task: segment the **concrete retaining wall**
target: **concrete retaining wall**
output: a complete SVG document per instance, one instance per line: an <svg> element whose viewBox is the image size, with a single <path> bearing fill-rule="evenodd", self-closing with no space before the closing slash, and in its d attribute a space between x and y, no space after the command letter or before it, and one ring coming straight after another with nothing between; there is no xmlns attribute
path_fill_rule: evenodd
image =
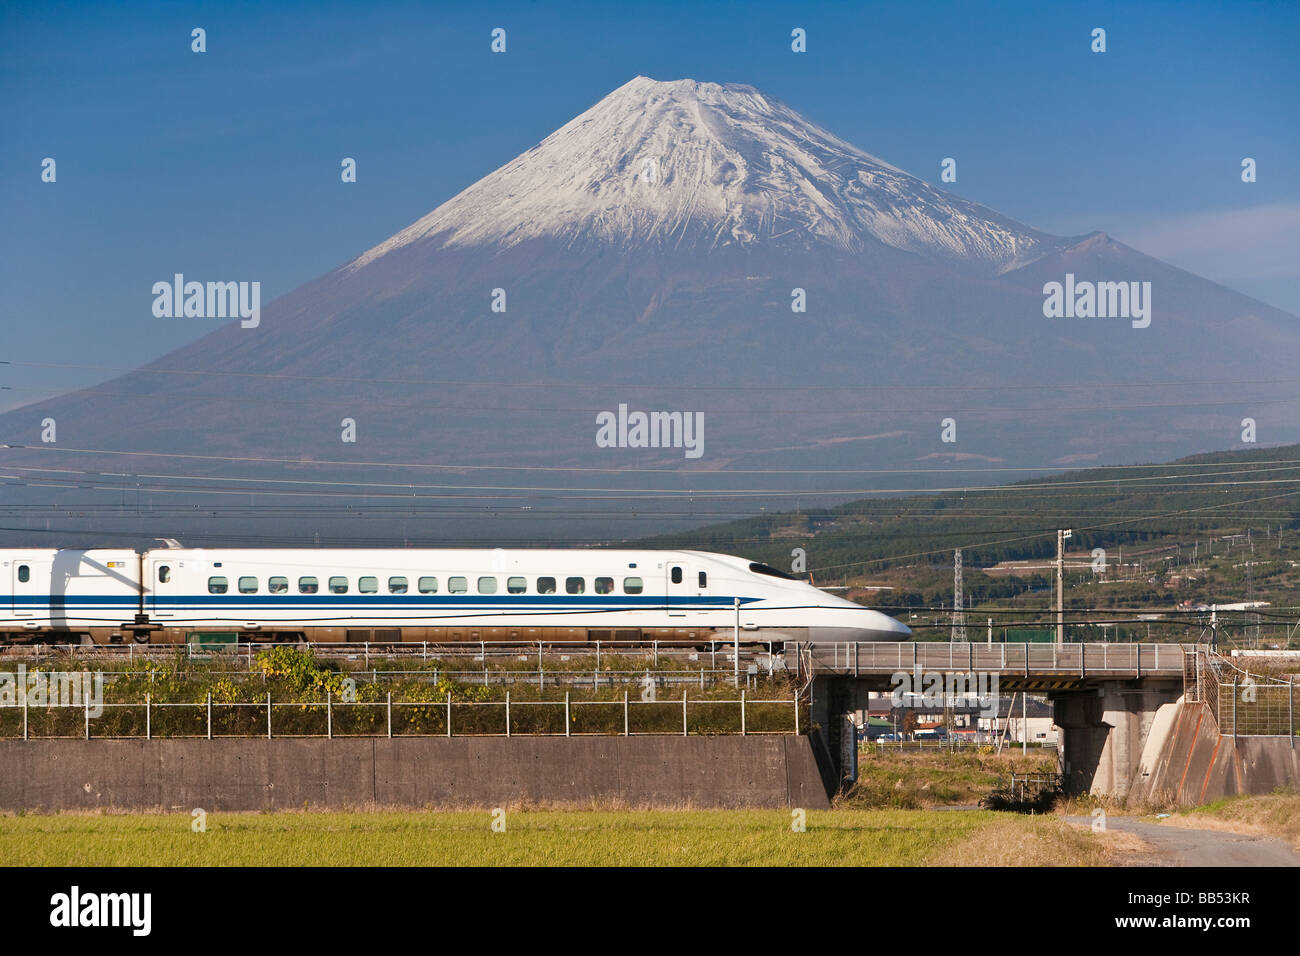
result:
<svg viewBox="0 0 1300 956"><path fill-rule="evenodd" d="M1227 796L1268 793L1279 787L1300 787L1300 740L1294 745L1285 737L1240 737L1222 736L1209 708L1200 702L1181 702L1170 706L1176 708L1165 739L1144 753L1129 797L1138 801L1171 801L1184 805L1201 805Z"/></svg>
<svg viewBox="0 0 1300 956"><path fill-rule="evenodd" d="M0 741L0 810L64 810L100 808L228 811L302 807L339 809L372 805L407 807L446 806L494 807L523 802L572 805L611 803L628 805L821 809L830 803L808 736L720 737L561 737L441 738L82 740Z"/></svg>

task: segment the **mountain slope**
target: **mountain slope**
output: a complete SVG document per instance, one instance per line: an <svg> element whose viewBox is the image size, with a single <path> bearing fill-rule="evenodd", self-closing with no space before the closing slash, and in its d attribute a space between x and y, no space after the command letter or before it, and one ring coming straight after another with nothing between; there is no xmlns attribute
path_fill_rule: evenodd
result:
<svg viewBox="0 0 1300 956"><path fill-rule="evenodd" d="M834 137L751 87L636 78L528 151L353 261L266 305L256 330L231 323L141 369L106 384L0 415L0 440L30 447L5 452L0 468L69 467L122 475L183 473L204 476L435 481L513 489L510 508L527 507L540 487L845 491L898 485L969 483L952 467L1057 465L1164 459L1236 445L1243 416L1257 419L1263 444L1300 440L1294 390L1300 335L1297 318L1146 256L1103 235L1054 238L929 185ZM619 407L704 413L705 454L688 460L679 448L601 448L595 442L597 413ZM1151 282L1152 323L1135 330L1127 319L1045 318L1043 284L1069 275L1083 281ZM609 469L628 473L478 472L484 468ZM601 510L649 512L656 504L626 495ZM379 462L464 466L432 472L362 465ZM58 420L58 448L39 442L44 417ZM286 468L260 458L355 463ZM941 442L940 421L957 420L957 443ZM938 473L899 479L884 472L920 466ZM340 441L344 417L357 421L357 442ZM71 456L70 447L141 454ZM870 475L816 476L808 470L871 471ZM492 310L494 289L505 290L506 311ZM668 506L694 520L699 503ZM486 511L501 500L484 493L473 499ZM792 311L795 289L803 290L807 309Z"/></svg>

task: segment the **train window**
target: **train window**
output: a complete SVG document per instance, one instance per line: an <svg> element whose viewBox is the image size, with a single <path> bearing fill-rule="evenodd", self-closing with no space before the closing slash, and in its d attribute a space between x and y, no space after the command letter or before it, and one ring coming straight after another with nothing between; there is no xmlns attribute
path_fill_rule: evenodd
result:
<svg viewBox="0 0 1300 956"><path fill-rule="evenodd" d="M228 579L223 576L211 576L208 581L208 592L211 594L223 594L227 592L228 588Z"/></svg>
<svg viewBox="0 0 1300 956"><path fill-rule="evenodd" d="M614 579L611 577L596 577L594 583L594 592L602 595L614 593Z"/></svg>
<svg viewBox="0 0 1300 956"><path fill-rule="evenodd" d="M513 576L508 578L507 583L507 591L512 594L521 594L526 592L527 585L526 578L518 576Z"/></svg>
<svg viewBox="0 0 1300 956"><path fill-rule="evenodd" d="M158 578L161 583L168 583L170 580L170 566L160 566L158 570Z"/></svg>
<svg viewBox="0 0 1300 956"><path fill-rule="evenodd" d="M644 588L643 581L640 577L625 577L623 584L624 592L628 594L641 594Z"/></svg>
<svg viewBox="0 0 1300 956"><path fill-rule="evenodd" d="M479 594L497 594L498 584L496 577L488 577L479 577L477 584Z"/></svg>
<svg viewBox="0 0 1300 956"><path fill-rule="evenodd" d="M675 584L680 584L683 580L683 569L677 565L671 568L671 581Z"/></svg>
<svg viewBox="0 0 1300 956"><path fill-rule="evenodd" d="M571 594L581 594L585 592L585 579L582 577L566 577L566 593Z"/></svg>
<svg viewBox="0 0 1300 956"><path fill-rule="evenodd" d="M698 587L702 589L707 588L707 572L703 571L698 571Z"/></svg>
<svg viewBox="0 0 1300 956"><path fill-rule="evenodd" d="M268 591L273 594L283 594L288 592L288 581L287 577L281 576L273 576L268 579Z"/></svg>
<svg viewBox="0 0 1300 956"><path fill-rule="evenodd" d="M449 578L448 586L450 593L468 593L468 585L467 578L463 576L454 576Z"/></svg>
<svg viewBox="0 0 1300 956"><path fill-rule="evenodd" d="M553 577L539 577L537 580L537 590L539 594L552 594L556 593L556 579Z"/></svg>
<svg viewBox="0 0 1300 956"><path fill-rule="evenodd" d="M27 565L19 565L17 573L19 582L26 583L30 581L30 567Z"/></svg>
<svg viewBox="0 0 1300 956"><path fill-rule="evenodd" d="M429 576L424 576L419 578L417 583L419 592L423 594L430 594L438 592L438 578Z"/></svg>
<svg viewBox="0 0 1300 956"><path fill-rule="evenodd" d="M368 594L377 593L378 589L378 581L377 577L371 576L362 576L358 582L358 592Z"/></svg>
<svg viewBox="0 0 1300 956"><path fill-rule="evenodd" d="M318 592L318 579L314 576L304 576L299 578L298 587L300 593L305 594L314 594Z"/></svg>
<svg viewBox="0 0 1300 956"><path fill-rule="evenodd" d="M335 594L347 594L349 586L347 577L341 576L331 576L329 579L329 592Z"/></svg>
<svg viewBox="0 0 1300 956"><path fill-rule="evenodd" d="M238 580L238 589L241 594L250 594L257 593L259 586L257 577L253 576L241 576Z"/></svg>
<svg viewBox="0 0 1300 956"><path fill-rule="evenodd" d="M391 576L388 580L388 592L394 594L402 594L407 593L408 587L408 579L404 576Z"/></svg>

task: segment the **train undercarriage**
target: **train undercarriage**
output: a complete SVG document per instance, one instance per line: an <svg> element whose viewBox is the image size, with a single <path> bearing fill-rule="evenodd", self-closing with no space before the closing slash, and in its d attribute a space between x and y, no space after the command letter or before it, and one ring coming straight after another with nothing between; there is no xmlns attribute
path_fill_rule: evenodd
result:
<svg viewBox="0 0 1300 956"><path fill-rule="evenodd" d="M134 643L160 645L203 644L338 643L375 644L418 643L440 644L466 642L571 643L617 642L626 643L731 641L733 629L700 627L625 628L429 626L371 628L338 626L277 628L273 626L251 628L229 627L176 627L154 622L140 622L116 627L95 627L80 629L34 628L0 633L0 645L34 644L59 645ZM746 630L741 640L748 641L804 637L783 631L770 635Z"/></svg>

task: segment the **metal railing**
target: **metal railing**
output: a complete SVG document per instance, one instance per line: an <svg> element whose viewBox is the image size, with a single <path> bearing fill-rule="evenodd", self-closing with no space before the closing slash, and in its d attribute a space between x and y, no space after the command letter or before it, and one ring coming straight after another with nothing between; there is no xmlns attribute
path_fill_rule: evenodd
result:
<svg viewBox="0 0 1300 956"><path fill-rule="evenodd" d="M950 737L945 739L877 740L863 741L863 746L876 752L901 751L943 751L978 750L982 748L994 749L997 741L997 735L987 734L981 739L966 739L962 737ZM1053 741L1032 741L1027 745L1037 751L1055 751L1058 745Z"/></svg>
<svg viewBox="0 0 1300 956"><path fill-rule="evenodd" d="M509 692L500 700L455 700L450 692L442 699L394 701L391 693L379 701L339 701L330 694L322 701L274 701L268 692L264 701L214 701L210 693L199 703L154 702L148 694L143 702L103 703L92 708L92 703L29 705L28 701L0 706L0 738L42 739L71 738L125 739L295 737L510 736L799 735L807 726L799 699L750 699L743 690L737 699L692 698L684 691L680 699L632 699L626 691L616 700L573 699L567 691L562 700L513 699Z"/></svg>
<svg viewBox="0 0 1300 956"><path fill-rule="evenodd" d="M359 643L281 643L137 645L18 645L1 649L0 660L41 665L90 660L109 667L120 665L126 670L141 663L172 661L178 653L188 661L203 662L212 677L263 676L256 655L276 647L310 648L317 661L334 663L342 673L367 674L372 680L397 679L436 683L443 678L464 683L533 685L542 690L564 686L597 690L652 680L659 686L697 686L701 689L726 682L736 687L756 688L760 681L787 672L785 657L771 640L741 645L739 667L733 643L716 641L597 641L589 642L511 641Z"/></svg>
<svg viewBox="0 0 1300 956"><path fill-rule="evenodd" d="M473 656L477 659L513 657L521 653L551 655L640 654L657 660L660 655L695 659L704 654L715 660L724 656L730 661L734 641L727 639L702 637L698 639L662 640L653 639L572 641L565 640L445 641L345 642L245 642L233 643L199 640L182 643L139 644L132 642L116 644L14 644L0 648L6 658L40 660L49 657L100 657L113 659L146 660L172 657L179 651L190 657L206 658L215 654L236 655L250 662L258 652L280 646L300 647L309 646L322 659L359 660L368 666L371 659L435 659L445 656ZM773 655L779 642L741 639L742 654L764 650Z"/></svg>
<svg viewBox="0 0 1300 956"><path fill-rule="evenodd" d="M931 643L926 642L882 643L837 642L831 644L811 643L812 665L817 670L857 676L864 673L889 673L914 670L983 671L1032 676L1037 674L1068 676L1182 677L1185 654L1195 645L1084 643L1080 644L1016 643L988 644L973 642Z"/></svg>
<svg viewBox="0 0 1300 956"><path fill-rule="evenodd" d="M1291 738L1293 747L1297 728L1295 714L1295 682L1268 675L1253 674L1239 668L1227 659L1213 654L1211 670L1216 670L1216 717L1221 735L1242 736L1286 736Z"/></svg>
<svg viewBox="0 0 1300 956"><path fill-rule="evenodd" d="M1029 800L1042 791L1058 791L1062 789L1063 779L1061 773L1047 773L1039 772L1026 774L1010 773L1009 790L1014 798L1020 800Z"/></svg>
<svg viewBox="0 0 1300 956"><path fill-rule="evenodd" d="M1245 670L1228 658L1200 646L1196 649L1194 663L1185 670L1184 699L1203 703L1210 710L1221 736L1284 736L1290 738L1292 747L1300 730L1296 713L1296 678L1292 675L1282 677Z"/></svg>
<svg viewBox="0 0 1300 956"><path fill-rule="evenodd" d="M40 664L57 661L86 660L124 664L171 660L179 653L189 660L236 665L240 670L217 670L213 673L255 672L258 653L277 647L309 648L318 660L337 663L341 669L396 674L400 671L379 670L381 663L401 667L402 674L431 673L486 683L502 682L499 673L522 674L532 662L533 681L542 687L557 681L578 685L587 682L574 674L589 674L594 688L649 670L661 672L666 661L682 673L674 682L729 680L738 687L744 676L769 676L788 667L777 641L741 643L738 663L735 645L729 641L703 639L692 641L626 640L616 641L494 641L351 643L204 643L153 645L32 644L0 647L0 659ZM427 666L423 672L410 666L417 662ZM640 662L630 670L627 665L632 661Z"/></svg>
<svg viewBox="0 0 1300 956"><path fill-rule="evenodd" d="M783 670L856 676L914 670L983 671L1022 675L1160 677L1182 677L1185 655L1196 646L1187 644L1044 643L834 642L746 642L741 639L740 660L768 671ZM739 670L734 643L725 639L676 640L572 641L493 641L360 643L314 643L310 645L318 659L336 661L345 667L370 670L378 662L474 660L477 672L487 681L494 667L518 669L518 663L534 658L538 675L546 673L548 661L555 671L573 670L562 666L575 659L592 659L594 672L600 676L604 659L633 656L648 660L656 670L662 659L703 666L712 673ZM253 669L257 652L278 646L272 643L221 644L194 642L181 645L16 645L3 649L6 659L42 661L46 658L159 660L184 652L189 658L240 660L248 671ZM471 674L469 667L460 667L458 673Z"/></svg>

